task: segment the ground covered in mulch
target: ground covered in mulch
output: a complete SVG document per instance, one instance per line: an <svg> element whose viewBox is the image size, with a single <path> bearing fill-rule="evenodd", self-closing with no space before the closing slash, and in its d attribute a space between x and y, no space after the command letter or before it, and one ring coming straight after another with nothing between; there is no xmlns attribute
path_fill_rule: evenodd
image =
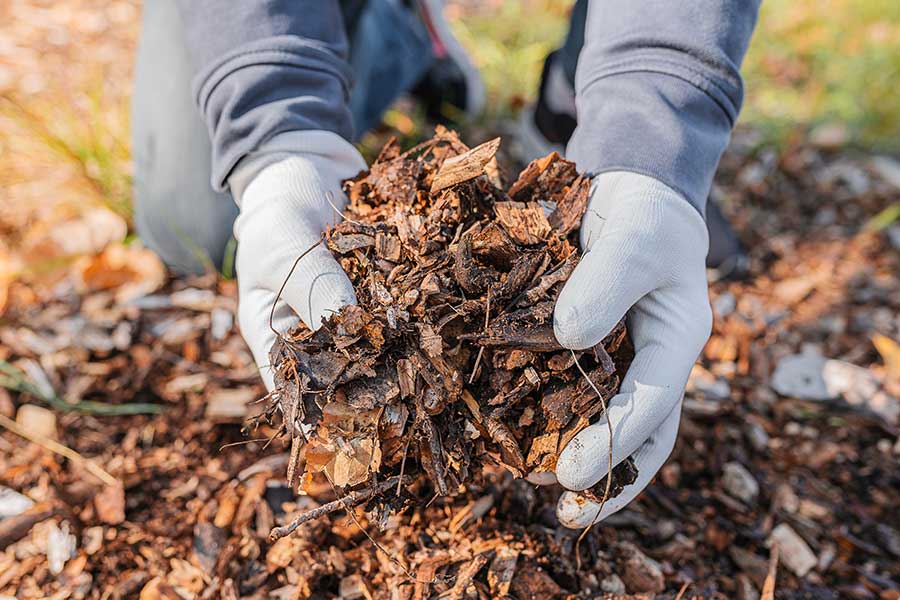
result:
<svg viewBox="0 0 900 600"><path fill-rule="evenodd" d="M375 523L363 512L334 512L271 544L267 534L301 512L336 499L330 484L316 476L297 497L284 482L290 442L265 443L275 428L242 435L242 424L264 392L234 322L235 284L213 278L163 281L139 247L115 248L73 270L52 292L10 304L0 324L2 383L11 391L0 390L0 594L13 597L270 598L492 598L593 598L624 592L662 597L757 598L773 577L777 598L900 598L900 523L895 492L900 486L897 410L900 283L900 232L882 212L897 201L900 168L895 160L798 144L780 153L754 146L751 134L739 132L723 161L715 189L752 253L748 280L713 284L714 332L688 387L679 441L671 458L638 501L592 529L578 545L578 533L559 526L553 513L557 488L538 488L497 467L454 497L435 496L431 484L410 485L411 504ZM122 408L159 414L113 415Z"/></svg>

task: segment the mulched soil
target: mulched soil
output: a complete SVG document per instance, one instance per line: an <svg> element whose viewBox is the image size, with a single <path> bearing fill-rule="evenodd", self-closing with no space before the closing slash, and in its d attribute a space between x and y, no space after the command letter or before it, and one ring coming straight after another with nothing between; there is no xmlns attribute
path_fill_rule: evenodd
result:
<svg viewBox="0 0 900 600"><path fill-rule="evenodd" d="M783 358L809 348L867 369L890 396L900 396L897 381L871 342L874 334L900 339L897 230L865 231L866 222L898 198L883 161L799 144L778 155L739 133L722 163L716 188L751 252L751 275L746 281L712 284L715 330L689 385L679 439L672 457L644 493L626 509L593 528L575 550L579 532L560 527L553 514L557 488L538 488L498 468L455 497L435 497L427 484L409 486L415 504L375 524L362 512L338 512L304 525L293 535L269 543L270 529L336 497L327 482L314 478L304 496L294 496L284 482L290 444L248 440L241 432L243 419L261 407L249 403L264 395L249 354L234 326L235 289L232 281L170 280L162 291L127 302L111 291L81 293L62 282L54 293L7 313L0 327L0 356L26 374L35 389L0 393L0 414L11 418L51 388L65 401L150 402L164 407L160 415L100 416L58 411L37 414L28 425L53 436L121 481L123 486L101 482L78 458L64 458L5 430L0 439L0 507L10 506L8 489L25 495L35 504L17 516L0 516L0 594L20 598L239 598L381 598L600 597L617 592L688 598L757 598L772 566L769 540L782 540L775 584L777 598L900 598L900 523L895 490L900 489L898 424L858 402L805 400L777 395L769 383ZM277 431L262 429L251 436L265 438Z"/></svg>

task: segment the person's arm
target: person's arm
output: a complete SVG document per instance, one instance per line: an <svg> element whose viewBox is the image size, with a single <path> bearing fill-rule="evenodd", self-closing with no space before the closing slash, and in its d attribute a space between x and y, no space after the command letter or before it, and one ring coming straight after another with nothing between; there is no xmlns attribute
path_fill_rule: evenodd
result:
<svg viewBox="0 0 900 600"><path fill-rule="evenodd" d="M580 233L584 256L559 296L554 317L555 334L562 345L576 350L589 348L604 338L625 313L636 354L618 393L608 404L611 428L602 420L579 433L562 452L555 472L560 483L570 490L559 499L558 514L561 522L572 527L584 527L623 508L643 490L670 454L677 436L684 389L692 367L709 336L711 317L704 265L709 239L702 217L714 173L742 104L742 85L739 70L757 16L757 0L594 0L589 6L584 47L579 58L576 76L577 127L567 149L579 169L595 176L591 197ZM573 493L595 485L609 470L610 443L613 465L632 455L638 470L637 480L602 507Z"/></svg>
<svg viewBox="0 0 900 600"><path fill-rule="evenodd" d="M336 221L346 201L340 183L366 167L365 162L350 141L353 132L348 102L350 81L345 30L337 0L180 0L179 5L195 73L193 87L197 106L208 127L212 143L212 187L230 190L241 211L233 227L238 244L236 260L240 326L268 388L274 385L267 355L276 337L269 323L282 333L296 323L297 315L311 328L345 304L356 302L351 282L323 243L317 245L325 228ZM297 258L313 248L287 277Z"/></svg>
<svg viewBox="0 0 900 600"><path fill-rule="evenodd" d="M347 61L348 46L339 3L335 0L180 0L179 5L195 73L193 88L198 108L209 129L213 147L212 185L223 190L235 165L248 154L264 146L277 135L291 131L329 131L346 140L352 139L353 129L348 106L350 71Z"/></svg>
<svg viewBox="0 0 900 600"><path fill-rule="evenodd" d="M742 104L743 87L739 69L756 21L760 0L594 0L589 3L584 46L579 58L576 76L577 127L568 146L568 157L576 161L579 169L595 175L609 171L629 171L653 177L680 193L703 214L712 178Z"/></svg>

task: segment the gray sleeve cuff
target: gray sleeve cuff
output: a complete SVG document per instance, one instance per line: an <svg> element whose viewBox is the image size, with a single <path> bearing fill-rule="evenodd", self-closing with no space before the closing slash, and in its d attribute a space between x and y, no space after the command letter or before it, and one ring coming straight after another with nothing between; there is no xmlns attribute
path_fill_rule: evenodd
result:
<svg viewBox="0 0 900 600"><path fill-rule="evenodd" d="M212 144L212 186L221 191L231 171L242 158L279 134L291 131L330 131L348 140L353 136L352 118L348 106L351 73L347 61L347 43L338 3L332 0L243 0L237 4L224 0L182 0L181 8L195 73L193 87L197 105L210 133Z"/></svg>
<svg viewBox="0 0 900 600"><path fill-rule="evenodd" d="M577 163L579 170L595 175L611 171L629 171L653 177L681 193L703 215L713 176L722 152L727 144L733 124L732 117L716 102L692 84L676 76L647 71L623 73L598 80L578 103L578 125L566 153Z"/></svg>
<svg viewBox="0 0 900 600"><path fill-rule="evenodd" d="M579 58L576 77L577 126L566 153L577 162L579 169L595 175L607 171L630 171L653 177L682 194L703 215L717 163L727 144L743 100L743 88L739 69L755 24L759 3L755 0L610 0L590 3L586 28L586 42Z"/></svg>

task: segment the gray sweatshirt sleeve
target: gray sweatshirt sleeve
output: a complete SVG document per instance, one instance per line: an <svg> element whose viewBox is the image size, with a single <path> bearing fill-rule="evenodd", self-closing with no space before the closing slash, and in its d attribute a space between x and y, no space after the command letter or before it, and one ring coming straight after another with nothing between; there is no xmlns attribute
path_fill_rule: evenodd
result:
<svg viewBox="0 0 900 600"><path fill-rule="evenodd" d="M716 168L742 104L743 90L739 69L758 15L759 0L592 0L588 10L584 47L579 57L576 78L577 127L566 151L582 170L592 174L620 170L636 172L656 178L683 194L702 214Z"/></svg>
<svg viewBox="0 0 900 600"><path fill-rule="evenodd" d="M193 88L197 104L209 130L213 146L212 184L218 191L225 187L227 177L240 159L280 133L310 130L329 131L352 140L352 121L348 106L350 71L347 61L347 41L339 3L335 0L179 0L187 43L195 73Z"/></svg>

